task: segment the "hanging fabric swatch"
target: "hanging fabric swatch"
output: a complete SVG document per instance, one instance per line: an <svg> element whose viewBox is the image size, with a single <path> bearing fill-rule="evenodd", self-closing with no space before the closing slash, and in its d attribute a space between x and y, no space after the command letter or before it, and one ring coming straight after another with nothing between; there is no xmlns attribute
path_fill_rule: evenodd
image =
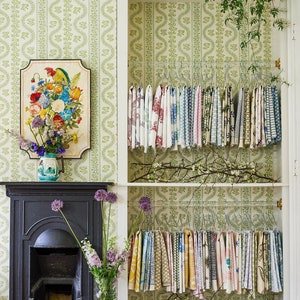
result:
<svg viewBox="0 0 300 300"><path fill-rule="evenodd" d="M197 147L201 147L202 145L202 91L201 86L197 86L195 94L194 116L193 129L193 140L194 140L193 144Z"/></svg>
<svg viewBox="0 0 300 300"><path fill-rule="evenodd" d="M243 139L242 141L243 136L243 132L244 112L244 88L241 88L239 91L238 101L236 117L235 126L235 132L233 145L240 146L238 147L243 147Z"/></svg>
<svg viewBox="0 0 300 300"><path fill-rule="evenodd" d="M151 114L150 127L149 146L151 146L154 150L156 146L159 139L158 130L159 118L161 107L161 96L162 98L161 90L161 86L159 85L156 90L153 102L152 112Z"/></svg>
<svg viewBox="0 0 300 300"><path fill-rule="evenodd" d="M139 100L139 114L137 118L138 119L136 127L137 126L139 126L139 131L138 129L137 134L139 137L139 143L138 143L140 147L145 147L145 107L145 103L144 92L143 87L139 87L138 90L138 97L137 97Z"/></svg>
<svg viewBox="0 0 300 300"><path fill-rule="evenodd" d="M195 267L194 246L194 241L192 232L189 230L185 230L184 233L184 239L185 249L184 253L185 253L184 259L185 267L185 286L190 289L192 290L196 289L196 280Z"/></svg>
<svg viewBox="0 0 300 300"><path fill-rule="evenodd" d="M210 133L211 135L210 140L211 144L217 144L215 145L220 146L222 145L221 136L221 121L222 123L221 114L221 103L219 89L218 87L214 89L213 94L212 114L211 121L211 128Z"/></svg>
<svg viewBox="0 0 300 300"><path fill-rule="evenodd" d="M141 245L141 232L138 231L135 235L134 245L133 246L131 264L129 276L129 289L134 289L137 293L140 289L140 285L139 278L140 280L140 275L141 259L140 261L141 256L140 252L142 248Z"/></svg>
<svg viewBox="0 0 300 300"><path fill-rule="evenodd" d="M142 252L141 269L140 288L142 290L148 290L148 272L148 257L150 254L150 247L149 243L150 241L149 236L149 232L145 231L142 234Z"/></svg>
<svg viewBox="0 0 300 300"><path fill-rule="evenodd" d="M171 107L170 112L171 132L171 146L174 146L174 150L177 150L178 144L178 128L179 128L178 124L179 118L178 114L179 112L179 108L178 106L179 100L177 99L178 95L179 94L177 89L173 87L171 87L169 91L170 91L170 103Z"/></svg>
<svg viewBox="0 0 300 300"><path fill-rule="evenodd" d="M154 95L151 85L146 86L145 94L142 86L130 86L128 96L128 145L129 149L143 148L146 154L150 146L155 152L155 148L178 150L178 147L185 148L197 148L212 145L219 147L234 146L241 148L248 147L252 149L267 146L281 141L281 112L277 86L258 86L251 91L246 88L240 88L236 101L233 97L232 87L228 86L221 92L219 87L211 87L203 88L199 85L195 87L188 86L178 87L159 84L156 89Z"/></svg>
<svg viewBox="0 0 300 300"><path fill-rule="evenodd" d="M188 108L187 101L188 103L186 87L183 87L180 93L180 127L179 129L180 133L180 137L179 146L180 144L182 148L185 148L187 143L186 142L187 138L188 122Z"/></svg>
<svg viewBox="0 0 300 300"><path fill-rule="evenodd" d="M173 260L173 252L172 237L170 232L163 232L163 235L165 242L166 247L168 264L169 268L169 273L170 279L169 286L166 287L166 291L170 292L174 292L173 281L174 283L174 276L173 269L174 271Z"/></svg>
<svg viewBox="0 0 300 300"><path fill-rule="evenodd" d="M272 134L273 142L276 143L281 141L281 114L280 105L279 101L278 90L276 86L272 86L271 88L272 92L272 98L274 101L274 112L275 124L275 128L272 129Z"/></svg>
<svg viewBox="0 0 300 300"><path fill-rule="evenodd" d="M163 288L172 293L183 293L189 291L197 298L204 299L204 294L207 289L216 292L221 290L229 294L234 293L241 294L247 292L255 298L255 294L279 293L283 291L283 275L281 234L277 230L236 232L230 231L221 232L205 231L192 231L187 229L182 232L139 231L135 234L133 246L131 263L129 269L129 289L137 292L156 290Z"/></svg>
<svg viewBox="0 0 300 300"><path fill-rule="evenodd" d="M146 153L148 149L150 138L150 129L152 117L152 111L153 95L152 88L149 84L146 89L145 95L144 114L144 152Z"/></svg>

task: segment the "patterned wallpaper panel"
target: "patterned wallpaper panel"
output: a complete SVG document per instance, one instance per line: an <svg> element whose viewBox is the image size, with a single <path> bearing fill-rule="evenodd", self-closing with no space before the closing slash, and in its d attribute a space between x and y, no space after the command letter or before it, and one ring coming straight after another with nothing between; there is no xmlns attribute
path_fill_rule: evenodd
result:
<svg viewBox="0 0 300 300"><path fill-rule="evenodd" d="M0 5L0 139L0 181L37 181L37 159L30 160L25 152L19 150L14 140L3 132L6 128L19 132L20 118L20 69L26 67L30 59L81 59L84 65L91 70L91 149L85 152L81 159L65 160L65 173L60 176L60 181L116 181L117 149L117 130L116 109L117 105L116 82L116 23L117 1L105 0L96 1L68 0L59 1L53 0L1 0ZM9 292L9 200L5 195L5 190L2 186L0 193L0 296L7 297Z"/></svg>
<svg viewBox="0 0 300 300"><path fill-rule="evenodd" d="M264 27L262 40L253 44L253 48L241 50L240 45L241 39L239 33L229 22L226 26L224 16L217 5L218 1L183 1L129 0L129 31L128 86L140 86L152 85L154 92L158 84L178 86L217 85L222 87L227 84L231 84L235 90L242 86L268 82L270 73L274 71L271 49L271 27L268 19ZM205 187L200 184L198 188L182 187L130 187L128 204L129 216L129 228L138 212L138 199L145 194L151 197L153 207L151 215L147 217L141 225L141 229L158 229L172 231L189 229L224 230L244 230L272 228L280 228L280 212L276 207L276 202L281 196L280 188L236 188ZM148 150L146 155L142 149L135 149L129 152L129 180L133 181L140 175L137 170L137 165L154 161L179 163L184 160L191 161L200 156L206 157L209 150L204 149L172 151L163 149L155 151ZM280 144L274 147L257 151L231 149L222 153L237 158L241 161L259 161L263 166L264 172L276 178L280 177L281 169L280 163L273 164L280 156ZM163 289L153 292L136 293L129 290L129 299L166 300L172 295ZM204 299L248 299L248 295L227 295L220 291L216 293L206 293ZM251 74L248 69L253 62L258 66L255 73ZM181 299L195 299L188 293ZM265 299L265 297L256 295L257 299Z"/></svg>
<svg viewBox="0 0 300 300"><path fill-rule="evenodd" d="M129 5L129 28L128 87L135 86L142 86L145 92L147 84L151 85L154 93L158 84L180 87L185 86L217 86L221 88L226 85L231 85L233 89L233 96L236 102L238 90L242 87L252 88L260 83L265 84L269 83L272 72L276 72L271 50L272 40L272 27L267 16L262 31L262 37L260 42L253 42L249 47L241 49L240 44L242 37L246 32L244 27L240 33L230 22L225 23L225 17L221 12L217 1L160 1L146 1L130 0ZM129 180L131 181L137 178L136 166L139 162L164 161L180 162L182 158L192 162L199 156L206 156L205 150L197 151L181 149L183 151L161 151L153 152L149 151L145 156L142 151L137 150L129 152ZM276 146L257 151L230 149L223 154L238 158L242 161L260 161L265 173L280 179L281 166L278 161L274 167L272 162L280 156L280 147ZM257 66L254 72L248 70L253 65Z"/></svg>
<svg viewBox="0 0 300 300"><path fill-rule="evenodd" d="M256 78L250 76L248 70L250 63L255 60L257 64L257 75L265 76L266 67L270 68L271 54L271 29L269 21L264 25L262 41L253 43L252 50L248 48L241 50L240 45L241 40L239 32L229 21L225 26L225 17L221 12L217 1L211 1L207 3L203 1L144 1L130 0L129 5L129 84L149 84L156 85L163 82L195 85L199 83L224 85L226 82L236 86Z"/></svg>
<svg viewBox="0 0 300 300"><path fill-rule="evenodd" d="M204 230L216 232L221 231L229 231L240 232L250 230L257 230L276 229L281 227L280 220L281 211L276 206L276 200L280 199L281 195L280 188L241 188L235 187L229 188L207 187L192 188L184 187L164 187L160 188L152 187L143 188L137 187L130 187L129 208L130 214L129 221L130 225L138 214L137 204L138 200L141 196L147 195L151 198L152 208L151 214L146 216L138 229L151 230L158 230L171 232L182 231L186 229L197 230ZM154 300L158 299L167 300L172 295L166 292L166 288L162 288L153 292L135 292L129 289L129 299L141 299ZM216 293L209 290L205 291L205 299L212 299L216 300L227 299L249 299L251 292L246 292L242 295L236 295L235 293L227 294L224 290L220 289ZM188 290L185 294L180 294L181 299L199 299L192 296ZM274 295L263 295L255 294L256 299L274 299Z"/></svg>
<svg viewBox="0 0 300 300"><path fill-rule="evenodd" d="M1 133L5 129L19 131L20 97L20 69L26 67L30 59L81 59L84 65L91 70L91 150L85 152L82 159L65 160L65 173L61 177L61 181L116 181L116 175L116 110L116 1L24 1L5 1L1 2L1 34L0 38L1 54L0 98L1 102L0 111L2 116L0 125ZM0 181L32 181L37 180L36 170L37 166L37 160L29 160L27 154L19 150L14 140L5 134L1 134Z"/></svg>
<svg viewBox="0 0 300 300"><path fill-rule="evenodd" d="M233 230L237 231L244 230L259 230L281 228L278 217L279 210L276 206L276 201L280 199L281 195L280 188L254 187L243 188L234 186L230 188L210 187L200 186L196 188L186 187L130 187L130 196L128 205L131 213L129 219L130 225L138 214L138 199L142 196L146 195L150 197L152 206L151 214L146 217L141 225L142 229L154 230L158 229L170 231L182 230L186 228L190 228L196 230Z"/></svg>

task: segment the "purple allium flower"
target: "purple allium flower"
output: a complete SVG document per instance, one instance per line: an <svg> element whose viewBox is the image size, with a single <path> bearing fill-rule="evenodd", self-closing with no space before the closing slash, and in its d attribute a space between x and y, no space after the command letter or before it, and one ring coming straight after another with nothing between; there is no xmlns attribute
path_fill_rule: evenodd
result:
<svg viewBox="0 0 300 300"><path fill-rule="evenodd" d="M97 201L101 202L106 200L107 192L105 191L106 190L101 189L97 190L94 197L96 201Z"/></svg>
<svg viewBox="0 0 300 300"><path fill-rule="evenodd" d="M152 212L151 211L151 204L150 197L146 196L142 196L139 201L140 209L144 211L146 213Z"/></svg>
<svg viewBox="0 0 300 300"><path fill-rule="evenodd" d="M58 200L56 199L51 203L51 207L53 211L58 212L59 209L63 208L63 202L62 200Z"/></svg>
<svg viewBox="0 0 300 300"><path fill-rule="evenodd" d="M43 126L44 125L44 121L39 117L38 116L36 117L32 120L32 127L34 128L38 128Z"/></svg>
<svg viewBox="0 0 300 300"><path fill-rule="evenodd" d="M112 192L108 192L106 196L106 201L110 203L115 203L117 200L117 196L116 194Z"/></svg>

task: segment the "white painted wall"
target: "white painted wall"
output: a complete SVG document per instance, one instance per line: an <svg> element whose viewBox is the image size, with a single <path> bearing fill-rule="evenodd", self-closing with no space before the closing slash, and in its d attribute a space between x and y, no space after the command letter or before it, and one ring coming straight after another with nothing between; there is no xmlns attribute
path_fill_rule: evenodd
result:
<svg viewBox="0 0 300 300"><path fill-rule="evenodd" d="M286 243L285 254L285 295L284 299L300 299L300 232L300 201L299 197L300 193L300 168L299 163L300 153L300 149L299 145L300 141L300 65L300 0L288 0L288 18L291 23L287 31L287 64L288 68L287 73L287 78L290 85L287 90L288 100L289 151L288 153L289 161L289 201L284 204L284 223L286 236L284 238Z"/></svg>

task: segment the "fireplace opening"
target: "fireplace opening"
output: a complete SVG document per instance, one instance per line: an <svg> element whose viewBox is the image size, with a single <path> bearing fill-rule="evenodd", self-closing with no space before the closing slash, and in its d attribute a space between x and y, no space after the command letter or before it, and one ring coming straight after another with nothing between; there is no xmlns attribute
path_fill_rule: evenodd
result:
<svg viewBox="0 0 300 300"><path fill-rule="evenodd" d="M59 229L48 229L40 234L35 243L30 249L30 294L32 299L39 300L69 300L81 299L81 272L82 274L81 265L81 251L74 238L66 231Z"/></svg>
<svg viewBox="0 0 300 300"><path fill-rule="evenodd" d="M46 295L45 300L72 300L72 285L46 285Z"/></svg>

